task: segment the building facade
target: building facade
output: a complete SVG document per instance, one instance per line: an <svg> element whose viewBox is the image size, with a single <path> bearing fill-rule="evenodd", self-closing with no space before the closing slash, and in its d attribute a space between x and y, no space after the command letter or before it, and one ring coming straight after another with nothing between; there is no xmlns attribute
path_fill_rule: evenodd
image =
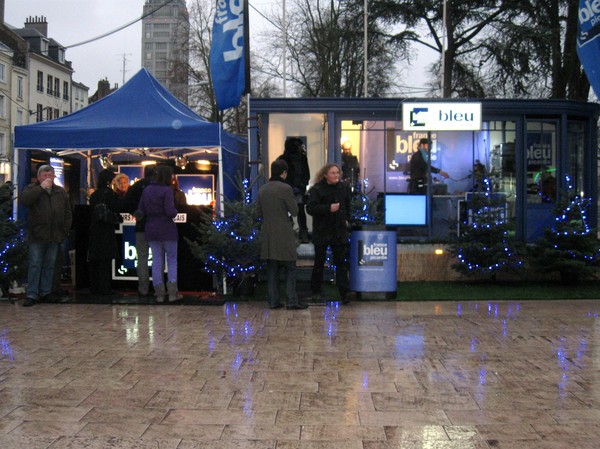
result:
<svg viewBox="0 0 600 449"><path fill-rule="evenodd" d="M71 112L75 112L89 105L88 104L89 87L85 86L84 84L73 81L72 83L71 108Z"/></svg>
<svg viewBox="0 0 600 449"><path fill-rule="evenodd" d="M458 100L448 103L443 100L363 99L251 99L249 116L257 118L256 126L252 127L250 141L251 160L261 162L253 165L266 167L281 154L286 137L295 136L305 141L312 175L327 162L343 163L341 146L350 146L359 166L357 186L373 198L394 195L404 202L411 193L411 159L418 150L419 139L426 138L431 141L428 182L422 187L425 221L417 225L398 225L398 236L433 241L445 241L457 235L468 211L464 209L469 198L486 190L484 179L489 180L491 192L505 198L504 211L519 240L530 241L537 239L552 219L557 196L570 183L579 193L593 199L591 217L593 226L597 221L597 171L598 137L597 124L600 113L600 105L573 101L547 100ZM461 130L439 123L439 130L421 125L418 112L409 118L402 117L404 109L415 104L415 111L446 107L444 114L456 121L468 117L462 108L479 105L480 116L475 127ZM436 168L446 172L448 179L435 173ZM426 103L417 109L419 102Z"/></svg>
<svg viewBox="0 0 600 449"><path fill-rule="evenodd" d="M175 0L161 7L165 2L161 0L146 0L143 10L142 31L142 58L141 65L147 69L159 82L184 103L188 104L189 36L189 17L185 0Z"/></svg>
<svg viewBox="0 0 600 449"><path fill-rule="evenodd" d="M9 174L10 167L9 160L10 162L9 142L11 127L10 121L12 109L11 103L12 95L12 84L13 80L12 71L12 61L13 53L10 48L0 42L0 184L6 181L6 175Z"/></svg>
<svg viewBox="0 0 600 449"><path fill-rule="evenodd" d="M71 104L70 100L73 69L70 62L66 60L66 49L53 39L48 38L48 24L45 17L30 17L26 20L23 28L13 30L29 44L28 61L28 67L31 78L30 93L30 108L32 116L36 122L58 118L71 113Z"/></svg>
<svg viewBox="0 0 600 449"><path fill-rule="evenodd" d="M48 23L45 17L28 17L21 28L4 23L4 0L0 0L0 141L0 164L0 176L6 180L13 180L15 172L15 159L12 144L14 127L40 121L55 119L66 115L79 108L87 105L87 87L82 84L77 84L79 100L73 101L72 95L73 83L72 77L73 73L71 62L66 59L66 48L48 36Z"/></svg>

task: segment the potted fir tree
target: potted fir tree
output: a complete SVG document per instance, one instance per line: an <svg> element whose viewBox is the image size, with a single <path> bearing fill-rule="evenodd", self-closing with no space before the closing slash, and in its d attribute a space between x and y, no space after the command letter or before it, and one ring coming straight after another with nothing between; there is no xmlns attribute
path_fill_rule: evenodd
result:
<svg viewBox="0 0 600 449"><path fill-rule="evenodd" d="M215 275L217 290L221 294L221 280L225 279L233 288L234 294L241 296L250 296L256 283L256 273L260 266L260 247L259 238L260 224L255 212L255 204L250 201L251 186L247 180L242 180L238 177L237 182L242 195L240 199L223 201L223 215L218 213L214 216L205 216L197 226L198 236L195 240L186 239L194 256L201 261L206 271Z"/></svg>
<svg viewBox="0 0 600 449"><path fill-rule="evenodd" d="M570 180L567 176L568 189L559 194L555 208L555 217L552 225L544 229L544 236L537 241L532 252L537 270L543 272L559 272L562 284L575 284L579 279L595 277L600 257L600 247L596 231L589 227L587 215L591 200L590 198L584 198L575 193L574 188L570 185Z"/></svg>
<svg viewBox="0 0 600 449"><path fill-rule="evenodd" d="M491 192L489 179L484 179L485 191L472 197L467 204L467 216L464 223L464 231L450 247L451 254L458 259L451 267L463 275L482 279L496 280L496 275L501 272L518 273L525 268L524 261L518 250L514 241L514 234L510 228L506 218L506 201L503 195Z"/></svg>
<svg viewBox="0 0 600 449"><path fill-rule="evenodd" d="M11 285L15 282L19 283L24 279L27 273L27 252L28 248L23 225L13 219L12 214L13 187L11 183L6 183L0 187L0 287L7 296Z"/></svg>

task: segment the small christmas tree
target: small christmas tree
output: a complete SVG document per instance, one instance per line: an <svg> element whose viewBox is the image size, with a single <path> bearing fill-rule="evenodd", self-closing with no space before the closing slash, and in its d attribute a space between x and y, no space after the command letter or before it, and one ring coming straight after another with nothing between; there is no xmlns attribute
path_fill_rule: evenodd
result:
<svg viewBox="0 0 600 449"><path fill-rule="evenodd" d="M0 187L0 286L3 292L7 293L11 283L15 281L19 282L26 276L27 270L27 252L28 248L25 235L24 226L12 218L12 195L13 187L9 182Z"/></svg>
<svg viewBox="0 0 600 449"><path fill-rule="evenodd" d="M544 236L537 241L534 248L534 254L537 270L544 272L560 272L562 283L571 284L575 283L581 278L595 277L600 255L600 245L595 231L589 227L587 213L591 202L591 198L584 198L576 194L568 176L567 179L567 190L560 194L555 207L555 217L553 225L544 230Z"/></svg>
<svg viewBox="0 0 600 449"><path fill-rule="evenodd" d="M369 195L373 192L368 190L368 179L364 179L359 189L357 189L351 200L351 209L352 225L360 226L363 225L379 225L383 224L383 217L382 202L380 198L372 199Z"/></svg>
<svg viewBox="0 0 600 449"><path fill-rule="evenodd" d="M462 274L472 277L477 277L495 280L497 272L510 272L515 273L524 268L523 260L516 250L513 237L506 219L506 201L504 195L491 192L489 179L484 179L485 191L474 195L467 203L467 217L464 223L466 230L450 248L451 254L457 258L458 262L451 267Z"/></svg>
<svg viewBox="0 0 600 449"><path fill-rule="evenodd" d="M255 204L251 202L251 186L248 180L241 180L238 175L237 183L241 193L241 199L233 200L224 200L223 205L223 215L209 216L204 219L197 225L199 236L196 240L187 240L193 255L200 260L207 272L216 275L218 279L226 278L238 285L242 280L255 273L260 266L260 247L259 238L260 224L255 212Z"/></svg>

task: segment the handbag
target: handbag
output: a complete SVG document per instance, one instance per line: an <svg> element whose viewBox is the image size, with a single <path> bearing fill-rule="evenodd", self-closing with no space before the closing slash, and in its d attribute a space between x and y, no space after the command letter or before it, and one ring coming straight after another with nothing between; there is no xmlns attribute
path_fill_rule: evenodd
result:
<svg viewBox="0 0 600 449"><path fill-rule="evenodd" d="M95 205L93 211L93 218L96 222L101 223L112 225L116 225L122 223L123 220L121 215L111 210L105 202L105 196L104 194L102 202Z"/></svg>

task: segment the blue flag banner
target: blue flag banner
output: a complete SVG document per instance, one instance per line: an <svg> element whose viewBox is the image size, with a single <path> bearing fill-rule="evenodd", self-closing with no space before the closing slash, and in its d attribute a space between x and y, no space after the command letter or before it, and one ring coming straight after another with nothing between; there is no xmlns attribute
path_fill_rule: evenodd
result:
<svg viewBox="0 0 600 449"><path fill-rule="evenodd" d="M245 17L248 13L244 9L246 0L218 0L213 24L212 37L212 43L210 53L210 71L218 109L222 111L240 104L241 98L246 89L246 58L247 28L245 24Z"/></svg>
<svg viewBox="0 0 600 449"><path fill-rule="evenodd" d="M579 6L578 21L577 52L581 63L588 79L597 97L600 98L600 0L580 0Z"/></svg>

